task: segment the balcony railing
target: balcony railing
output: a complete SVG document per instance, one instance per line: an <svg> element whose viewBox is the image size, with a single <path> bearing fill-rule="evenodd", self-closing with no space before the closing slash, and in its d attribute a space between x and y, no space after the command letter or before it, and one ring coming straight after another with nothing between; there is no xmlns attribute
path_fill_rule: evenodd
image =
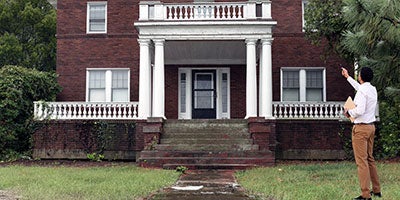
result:
<svg viewBox="0 0 400 200"><path fill-rule="evenodd" d="M197 2L189 4L180 4L176 3L170 4L166 4L156 1L146 1L140 2L139 21L152 20L241 20L261 18L264 19L271 19L271 1L267 0L259 0L261 1L233 2L215 2L199 3Z"/></svg>
<svg viewBox="0 0 400 200"><path fill-rule="evenodd" d="M35 119L41 120L48 119L138 119L138 102L116 103L103 103L81 102L34 102L34 115Z"/></svg>
<svg viewBox="0 0 400 200"><path fill-rule="evenodd" d="M343 108L344 102L273 102L273 117L280 119L308 119L323 120L327 120L344 119L345 118L343 114Z"/></svg>

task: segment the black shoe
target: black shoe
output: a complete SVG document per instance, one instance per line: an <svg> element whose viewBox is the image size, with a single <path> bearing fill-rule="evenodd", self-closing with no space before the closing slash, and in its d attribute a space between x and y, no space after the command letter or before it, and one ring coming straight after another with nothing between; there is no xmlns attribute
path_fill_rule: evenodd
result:
<svg viewBox="0 0 400 200"><path fill-rule="evenodd" d="M372 200L372 198L365 198L361 196L354 198L354 200Z"/></svg>
<svg viewBox="0 0 400 200"><path fill-rule="evenodd" d="M382 197L381 192L375 193L372 191L371 190L370 194L376 197Z"/></svg>

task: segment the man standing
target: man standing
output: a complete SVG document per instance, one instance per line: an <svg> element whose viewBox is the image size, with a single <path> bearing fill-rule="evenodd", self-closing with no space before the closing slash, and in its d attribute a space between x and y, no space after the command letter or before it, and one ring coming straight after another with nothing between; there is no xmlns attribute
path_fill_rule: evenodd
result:
<svg viewBox="0 0 400 200"><path fill-rule="evenodd" d="M377 102L377 92L375 87L369 84L373 77L373 71L367 67L363 67L360 71L358 78L359 83L348 75L348 71L344 68L342 68L342 74L357 92L354 99L355 108L349 110L345 109L345 113L346 117L354 117L354 125L352 131L352 143L356 164L357 164L358 176L361 189L361 196L354 198L354 200L370 200L372 194L377 197L381 197L381 193L379 179L373 155L373 147L375 131L375 127L374 123L376 120L375 113ZM372 181L372 191L370 191L370 184Z"/></svg>

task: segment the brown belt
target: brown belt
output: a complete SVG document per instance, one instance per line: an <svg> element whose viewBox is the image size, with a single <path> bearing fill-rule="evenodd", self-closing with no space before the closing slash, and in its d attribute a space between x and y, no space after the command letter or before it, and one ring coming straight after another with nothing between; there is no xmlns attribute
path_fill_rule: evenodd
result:
<svg viewBox="0 0 400 200"><path fill-rule="evenodd" d="M354 125L374 125L374 122L370 122L372 123L354 123Z"/></svg>

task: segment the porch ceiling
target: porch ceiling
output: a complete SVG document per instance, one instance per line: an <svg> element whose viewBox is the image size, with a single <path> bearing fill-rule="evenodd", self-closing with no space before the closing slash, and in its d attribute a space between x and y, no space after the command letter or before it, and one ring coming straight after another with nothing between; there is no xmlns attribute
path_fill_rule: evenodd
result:
<svg viewBox="0 0 400 200"><path fill-rule="evenodd" d="M166 41L165 46L165 64L170 65L237 65L241 65L246 63L246 46L245 41L241 40L230 40L218 41L214 40L210 41L204 41L186 40L184 41Z"/></svg>

